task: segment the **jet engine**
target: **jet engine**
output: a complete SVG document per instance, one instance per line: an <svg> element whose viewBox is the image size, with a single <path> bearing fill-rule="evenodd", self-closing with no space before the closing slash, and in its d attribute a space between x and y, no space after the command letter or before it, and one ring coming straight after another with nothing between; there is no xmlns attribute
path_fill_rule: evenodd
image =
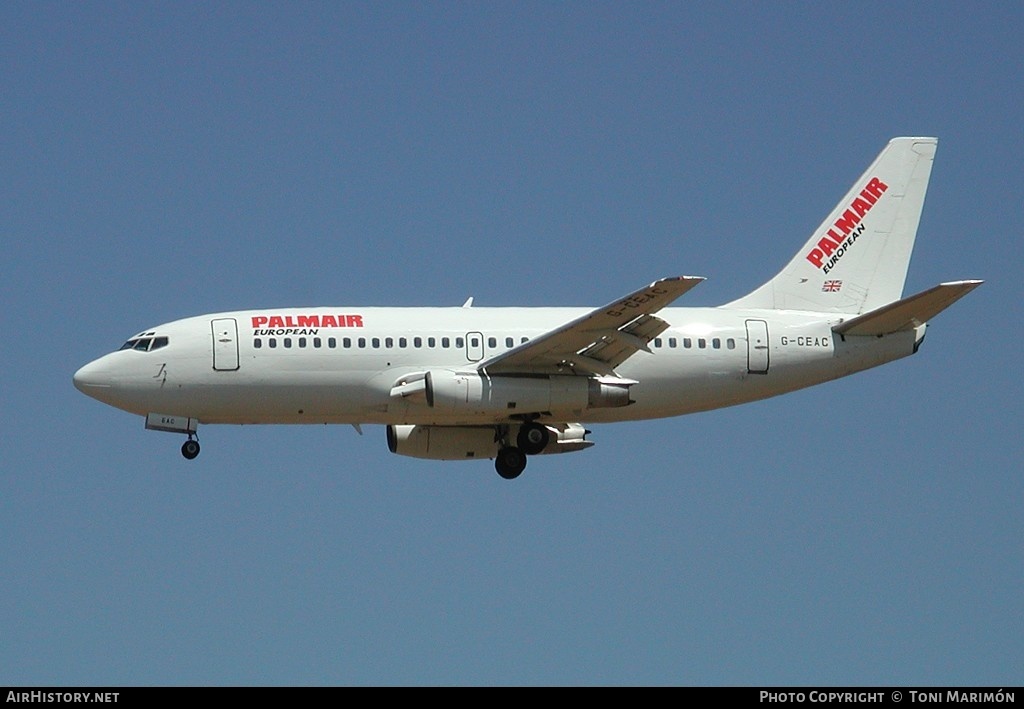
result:
<svg viewBox="0 0 1024 709"><path fill-rule="evenodd" d="M388 449L393 453L411 457L440 460L470 460L478 458L494 458L501 447L495 427L404 425L388 425L387 430ZM588 431L577 423L544 426L550 434L549 443L537 454L547 454L577 451L592 446L593 442L584 439ZM512 425L510 429L511 440L515 440L520 426Z"/></svg>
<svg viewBox="0 0 1024 709"><path fill-rule="evenodd" d="M406 375L395 383L391 391L391 397L421 402L438 411L449 412L517 414L553 412L579 412L588 409L626 406L630 404L629 389L636 381L614 377L588 377L569 375L539 376L489 375L475 371L432 370Z"/></svg>

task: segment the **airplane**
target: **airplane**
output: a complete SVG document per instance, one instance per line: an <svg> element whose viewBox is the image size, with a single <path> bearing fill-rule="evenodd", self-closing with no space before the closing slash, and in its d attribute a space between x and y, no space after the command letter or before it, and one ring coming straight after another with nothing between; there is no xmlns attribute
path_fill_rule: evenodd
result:
<svg viewBox="0 0 1024 709"><path fill-rule="evenodd" d="M982 283L981 279L946 282L906 298L902 295L938 140L932 137L893 138L778 275L743 297L716 307L666 307L705 279L692 276L665 277L598 308L538 307L473 307L472 297L461 307L311 307L236 311L190 317L149 328L129 338L121 348L85 365L73 375L74 386L90 397L145 418L145 428L187 435L180 451L187 460L199 455L198 424L321 424L384 424L391 453L434 460L492 459L501 478L518 478L531 456L579 451L591 446L587 424L670 417L755 401L836 379L917 353L931 319Z"/></svg>

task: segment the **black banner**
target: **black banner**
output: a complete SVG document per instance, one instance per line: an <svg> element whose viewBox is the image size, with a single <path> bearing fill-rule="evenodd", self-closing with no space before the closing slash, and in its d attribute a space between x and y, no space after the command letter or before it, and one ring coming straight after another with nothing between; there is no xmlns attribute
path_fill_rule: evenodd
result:
<svg viewBox="0 0 1024 709"><path fill-rule="evenodd" d="M671 687L697 698L740 701L746 704L778 705L867 705L902 706L980 704L991 705L1014 705L1019 697L1024 704L1024 695L1017 687L734 687ZM241 700L248 691L259 692L259 700L269 699L267 693L280 693L282 698L297 699L304 693L348 689L354 687L177 687L173 686L143 687L0 687L0 694L6 706L37 704L55 705L59 704L111 706L152 703L155 698L187 700L188 694L198 699L226 698L228 693ZM434 685L434 687L461 688L447 685Z"/></svg>

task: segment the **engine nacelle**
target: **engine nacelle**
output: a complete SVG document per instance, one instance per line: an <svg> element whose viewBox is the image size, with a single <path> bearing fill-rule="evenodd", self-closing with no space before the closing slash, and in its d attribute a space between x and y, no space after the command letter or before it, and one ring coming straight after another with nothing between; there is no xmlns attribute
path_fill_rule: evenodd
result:
<svg viewBox="0 0 1024 709"><path fill-rule="evenodd" d="M393 453L411 457L441 460L460 460L480 458L494 458L498 449L494 427L436 426L411 425L387 425L387 441L389 450Z"/></svg>
<svg viewBox="0 0 1024 709"><path fill-rule="evenodd" d="M619 380L611 378L601 378L597 379L588 379L588 408L622 407L633 403L629 396L629 387L634 383L630 380Z"/></svg>
<svg viewBox="0 0 1024 709"><path fill-rule="evenodd" d="M500 444L495 438L495 427L403 425L387 425L387 446L392 453L411 457L440 460L470 460L480 458L495 458ZM584 449L594 444L584 439L588 431L578 423L569 423L559 427L549 426L550 442L539 454L565 453ZM510 438L514 441L518 432L518 426L511 426Z"/></svg>
<svg viewBox="0 0 1024 709"><path fill-rule="evenodd" d="M625 406L631 403L628 388L637 382L611 377L592 378L568 375L542 376L487 376L477 371L461 372L446 370L434 370L418 375L411 375L396 383L392 396L422 396L427 405L440 411L503 414L554 412L579 412L587 409Z"/></svg>

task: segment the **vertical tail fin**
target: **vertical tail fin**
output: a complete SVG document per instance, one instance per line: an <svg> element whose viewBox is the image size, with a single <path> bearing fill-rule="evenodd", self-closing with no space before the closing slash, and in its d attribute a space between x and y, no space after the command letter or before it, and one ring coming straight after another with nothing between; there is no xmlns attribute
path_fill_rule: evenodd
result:
<svg viewBox="0 0 1024 709"><path fill-rule="evenodd" d="M901 298L938 140L931 137L899 137L891 141L790 262L771 280L749 294L724 306L738 308L787 309L856 314L867 312Z"/></svg>

